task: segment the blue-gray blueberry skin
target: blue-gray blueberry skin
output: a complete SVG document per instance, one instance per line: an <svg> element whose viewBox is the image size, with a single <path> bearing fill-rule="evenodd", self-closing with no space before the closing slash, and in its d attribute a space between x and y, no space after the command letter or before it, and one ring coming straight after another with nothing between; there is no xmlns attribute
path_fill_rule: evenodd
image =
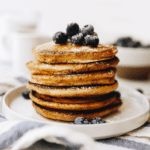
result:
<svg viewBox="0 0 150 150"><path fill-rule="evenodd" d="M94 28L93 26L88 24L89 25L85 25L82 29L82 30L80 29L78 24L73 22L69 24L68 24L66 29L66 33L60 31L55 33L53 37L53 42L54 40L55 44L66 44L68 40L69 41L73 44L80 45L84 45L88 46L97 47L98 43L99 45L99 40L98 36L96 32L94 32Z"/></svg>
<svg viewBox="0 0 150 150"><path fill-rule="evenodd" d="M89 124L89 121L83 117L77 117L74 122L74 124L84 125L85 124Z"/></svg>
<svg viewBox="0 0 150 150"><path fill-rule="evenodd" d="M22 96L26 99L30 99L29 94L30 94L30 90L25 90L22 92Z"/></svg>
<svg viewBox="0 0 150 150"><path fill-rule="evenodd" d="M91 124L102 124L106 123L106 121L99 117L95 117L97 118L94 118L91 120Z"/></svg>
<svg viewBox="0 0 150 150"><path fill-rule="evenodd" d="M82 33L78 33L80 34L77 34L71 37L71 42L72 44L83 45L84 41L84 37Z"/></svg>
<svg viewBox="0 0 150 150"><path fill-rule="evenodd" d="M91 25L85 25L82 30L83 31L81 31L84 36L88 35L92 35L94 32L94 27Z"/></svg>
<svg viewBox="0 0 150 150"><path fill-rule="evenodd" d="M71 39L72 36L78 34L79 32L79 25L76 23L71 23L67 25L66 32L69 38L70 37Z"/></svg>
<svg viewBox="0 0 150 150"><path fill-rule="evenodd" d="M97 36L87 35L84 39L86 47L87 46L97 47L97 46L99 43L99 38Z"/></svg>
<svg viewBox="0 0 150 150"><path fill-rule="evenodd" d="M53 37L53 41L57 44L66 44L68 38L67 34L59 31L60 32L56 32Z"/></svg>

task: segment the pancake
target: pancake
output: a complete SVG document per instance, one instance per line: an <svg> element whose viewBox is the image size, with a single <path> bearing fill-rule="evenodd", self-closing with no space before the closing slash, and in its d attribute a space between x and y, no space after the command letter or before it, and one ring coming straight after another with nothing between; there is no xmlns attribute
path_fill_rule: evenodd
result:
<svg viewBox="0 0 150 150"><path fill-rule="evenodd" d="M30 97L32 101L40 105L45 107L54 109L67 110L76 110L74 111L90 110L97 109L108 106L109 105L116 100L116 96L111 97L103 100L102 101L98 101L89 103L75 104L69 104L59 103L46 101L40 98L35 97L35 96L30 93Z"/></svg>
<svg viewBox="0 0 150 150"><path fill-rule="evenodd" d="M117 57L113 57L115 58L103 61L100 61L92 63L86 63L70 64L49 64L43 63L39 61L31 61L27 63L26 64L29 70L32 75L44 75L61 74L61 75L64 74L83 73L96 71L103 70L114 67L119 63L119 59Z"/></svg>
<svg viewBox="0 0 150 150"><path fill-rule="evenodd" d="M100 44L96 47L84 46L76 45L69 43L61 45L62 44L56 44L53 42L49 42L51 43L46 43L32 48L32 52L36 60L47 63L84 63L93 62L110 59L114 58L115 55L118 51L116 47L112 45L104 45Z"/></svg>
<svg viewBox="0 0 150 150"><path fill-rule="evenodd" d="M77 97L71 98L63 97L65 98L61 97L57 98L59 97L53 97L37 93L36 91L31 91L31 93L33 96L46 101L49 102L61 103L68 104L82 104L94 102L99 101L103 101L101 100L107 99L111 97L115 96L115 92L112 92L108 94L100 95L97 97L91 97L93 98L87 97Z"/></svg>
<svg viewBox="0 0 150 150"><path fill-rule="evenodd" d="M79 74L61 75L31 75L31 82L45 85L52 86L73 86L88 85L105 84L111 84L115 82L115 78L114 78L116 71L116 69L115 68L111 68L111 69L99 71L100 72L85 73Z"/></svg>
<svg viewBox="0 0 150 150"><path fill-rule="evenodd" d="M48 86L37 84L30 82L27 83L27 88L30 88L28 89L33 90L41 94L48 95L54 97L85 97L96 96L109 93L115 90L118 86L118 82L116 80L113 84L105 85L100 85L84 86L78 86L66 87Z"/></svg>
<svg viewBox="0 0 150 150"><path fill-rule="evenodd" d="M116 99L111 105L110 105L106 107L99 109L87 111L69 111L52 109L45 107L42 106L37 104L34 102L32 102L33 107L35 108L38 113L47 118L55 120L67 121L69 122L73 121L78 117L83 117L89 120L91 120L93 118L98 117L102 117L110 113L111 113L119 108L122 104L121 100L117 98Z"/></svg>

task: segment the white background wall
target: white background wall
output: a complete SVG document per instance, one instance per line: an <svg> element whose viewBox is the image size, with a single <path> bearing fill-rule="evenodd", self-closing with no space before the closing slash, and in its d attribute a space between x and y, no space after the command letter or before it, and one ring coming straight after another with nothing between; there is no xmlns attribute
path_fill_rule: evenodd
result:
<svg viewBox="0 0 150 150"><path fill-rule="evenodd" d="M42 22L40 26L40 29L52 35L57 31L64 31L68 23L73 21L78 23L81 27L86 24L94 24L95 30L99 35L101 43L111 42L116 39L116 37L124 35L130 35L136 38L141 40L146 43L150 43L150 0L0 0L0 10L1 14L5 10L21 10L30 11L28 10L39 11L41 14Z"/></svg>

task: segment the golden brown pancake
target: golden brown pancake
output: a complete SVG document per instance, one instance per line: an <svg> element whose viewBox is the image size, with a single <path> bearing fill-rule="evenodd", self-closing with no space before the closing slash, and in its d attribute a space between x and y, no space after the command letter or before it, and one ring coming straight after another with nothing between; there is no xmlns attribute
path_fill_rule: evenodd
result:
<svg viewBox="0 0 150 150"><path fill-rule="evenodd" d="M37 104L34 102L32 102L33 107L35 108L38 113L47 118L49 118L55 120L70 121L68 122L73 121L78 117L83 117L89 120L91 120L93 118L98 117L102 117L118 109L122 104L121 100L117 98L116 99L111 105L110 105L106 107L100 109L85 111L74 111L66 110L68 111L64 110L52 109L45 107L42 106Z"/></svg>
<svg viewBox="0 0 150 150"><path fill-rule="evenodd" d="M103 70L114 67L119 63L119 59L116 57L115 57L112 59L101 61L96 62L92 63L86 63L70 64L49 64L43 63L39 61L31 61L27 63L26 64L29 70L32 75L44 75L61 74L61 75L64 74L83 73L96 71Z"/></svg>
<svg viewBox="0 0 150 150"><path fill-rule="evenodd" d="M104 84L111 84L115 82L115 78L114 78L116 71L116 69L115 68L111 68L111 69L99 71L98 72L86 73L79 74L61 75L31 75L31 80L29 80L33 83L36 83L51 86L74 86L87 85Z"/></svg>
<svg viewBox="0 0 150 150"><path fill-rule="evenodd" d="M101 100L107 99L111 97L115 96L115 94L116 93L112 92L108 94L100 95L97 97L75 97L71 98L63 97L53 97L46 95L40 94L35 91L31 91L31 93L33 96L46 101L58 103L71 104L82 104L94 102L99 101L103 101Z"/></svg>
<svg viewBox="0 0 150 150"><path fill-rule="evenodd" d="M51 43L46 43L32 48L32 52L36 60L47 63L86 63L100 61L114 58L115 55L118 51L116 47L112 45L104 45L100 44L96 47L84 46L76 45L69 43L63 45L59 44L55 44L54 42L49 42Z"/></svg>
<svg viewBox="0 0 150 150"><path fill-rule="evenodd" d="M38 113L47 118L55 120L64 121L74 121L78 117L84 117L89 120L96 117L101 117L110 113L118 109L122 104L121 100L117 98L114 92L118 86L118 82L115 80L116 68L115 68L119 61L119 60L115 55L118 51L116 47L112 45L104 45L100 44L96 47L85 46L75 45L70 43L62 44L56 44L53 42L49 42L32 48L32 52L37 61L31 61L26 64L31 74L31 81L28 82L27 87L31 90L30 97L32 100L32 104Z"/></svg>
<svg viewBox="0 0 150 150"><path fill-rule="evenodd" d="M109 93L115 90L118 86L118 82L116 80L115 83L107 85L100 85L84 86L78 86L66 87L48 86L37 84L30 82L27 83L27 88L30 88L28 89L33 90L41 94L48 95L54 97L79 97L96 96Z"/></svg>
<svg viewBox="0 0 150 150"><path fill-rule="evenodd" d="M54 109L67 110L76 110L74 111L90 110L97 109L108 106L109 105L116 100L116 96L110 97L106 99L101 100L103 101L99 101L88 103L83 104L85 103L76 104L78 103L70 104L58 103L54 102L46 101L40 98L36 97L30 93L30 97L32 101L40 105L45 107Z"/></svg>

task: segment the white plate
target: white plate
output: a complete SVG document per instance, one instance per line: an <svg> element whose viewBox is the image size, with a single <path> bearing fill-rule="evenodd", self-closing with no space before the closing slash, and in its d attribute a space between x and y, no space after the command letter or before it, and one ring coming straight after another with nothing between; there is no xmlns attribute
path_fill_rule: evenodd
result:
<svg viewBox="0 0 150 150"><path fill-rule="evenodd" d="M141 89L143 92L144 96L146 96L150 103L150 78L147 80L134 80L121 78L117 76L116 77L119 83L121 83L125 86L132 87L130 88L136 89L134 90Z"/></svg>
<svg viewBox="0 0 150 150"><path fill-rule="evenodd" d="M82 132L87 134L96 139L112 137L124 134L139 127L145 123L148 119L149 115L149 103L146 97L141 94L133 89L121 86L117 89L117 90L121 92L121 98L123 102L123 104L118 111L115 112L103 118L109 123L104 124L86 125L76 125L68 123L62 123L48 120L37 113L31 104L31 100L25 100L21 95L22 91L26 89L25 85L19 87L9 91L5 96L3 100L3 112L7 119L12 120L17 119L24 120L28 120L44 122L50 124L58 125L73 129L74 130Z"/></svg>

